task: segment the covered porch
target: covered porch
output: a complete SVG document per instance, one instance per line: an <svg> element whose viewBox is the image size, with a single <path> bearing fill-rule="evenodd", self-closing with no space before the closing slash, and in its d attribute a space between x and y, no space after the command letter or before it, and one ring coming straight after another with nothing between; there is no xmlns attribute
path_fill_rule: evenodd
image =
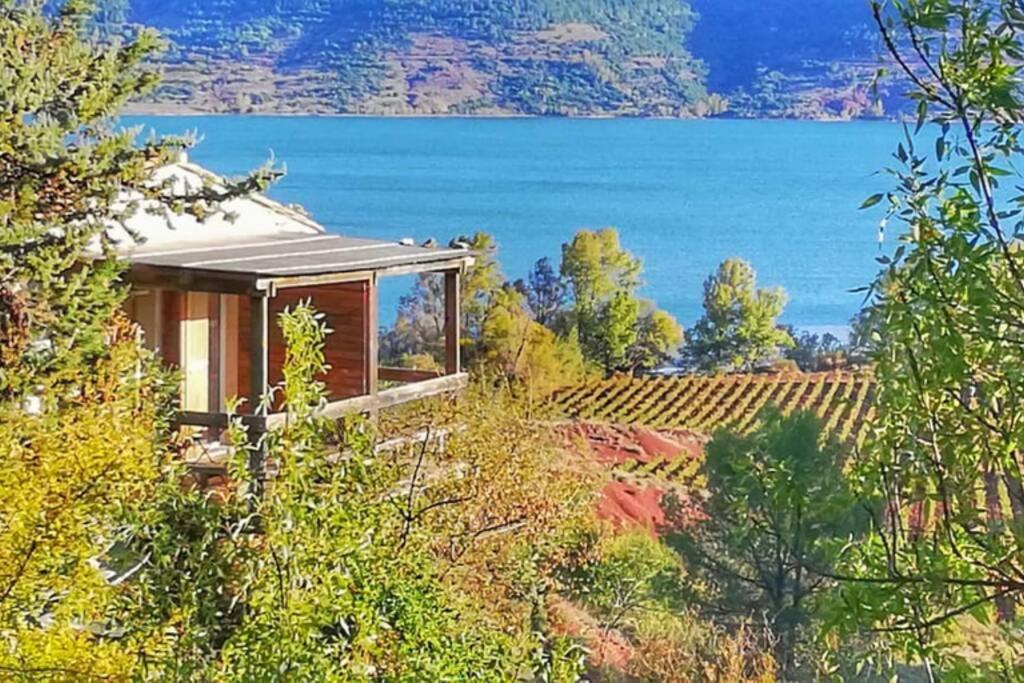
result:
<svg viewBox="0 0 1024 683"><path fill-rule="evenodd" d="M275 319L285 308L307 300L325 316L330 333L324 350L330 369L324 378L329 398L322 411L326 417L338 418L357 413L369 414L404 403L462 390L468 383L461 366L459 349L460 277L474 257L462 248L432 248L322 234L261 237L238 241L134 249L128 256L133 294L128 304L129 314L142 327L147 344L182 372L180 426L204 429L215 436L228 425L228 402L235 396L246 399L239 413L244 415L252 438L287 420L279 404L262 401L269 389L280 382L285 353L284 340ZM444 279L444 360L438 371L379 366L379 282L384 277L424 273Z"/></svg>

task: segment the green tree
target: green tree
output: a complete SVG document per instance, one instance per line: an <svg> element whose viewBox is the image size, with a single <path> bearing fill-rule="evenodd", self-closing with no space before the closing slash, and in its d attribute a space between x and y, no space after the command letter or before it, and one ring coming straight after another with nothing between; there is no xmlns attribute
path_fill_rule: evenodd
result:
<svg viewBox="0 0 1024 683"><path fill-rule="evenodd" d="M90 2L0 1L0 267L0 521L0 633L6 644L0 651L0 675L74 679L132 674L135 654L116 639L117 624L109 619L125 577L138 571L139 566L96 563L116 542L125 518L146 504L167 467L166 429L174 383L164 376L155 358L139 347L137 330L117 314L127 290L106 229L128 218L139 206L133 198L165 199L165 186L151 181L153 171L176 155L189 141L159 138L137 146L136 131L118 130L114 119L123 104L154 86L156 74L146 66L158 43L154 33L141 29L129 43L97 44L86 41L92 21ZM215 209L219 200L262 184L268 177L260 175L222 192L198 189L194 197L175 197L175 208L201 214Z"/></svg>
<svg viewBox="0 0 1024 683"><path fill-rule="evenodd" d="M928 677L1021 676L1020 661L1007 662L994 650L965 661L963 628L980 627L997 617L1009 622L1024 592L1024 487L1022 483L1024 368L1024 264L1018 244L1022 229L1017 163L1021 151L1021 34L1024 18L1019 2L927 1L872 4L874 18L892 60L911 87L910 96L918 105L918 124L895 149L894 190L867 198L863 206L885 205L887 219L903 224L902 234L874 284L868 318L874 343L869 346L878 381L876 429L855 479L862 495L876 510L872 535L849 552L844 589L848 604L858 606L845 614L853 627L883 629L895 656L923 667Z"/></svg>
<svg viewBox="0 0 1024 683"><path fill-rule="evenodd" d="M755 433L741 437L724 431L717 433L707 447L704 466L708 495L704 508L706 519L689 529L671 533L666 542L680 551L698 586L705 585L708 593L700 596L710 614L734 623L759 622L771 633L775 659L784 678L813 674L811 627L823 592L830 586L826 578L837 550L855 529L854 502L842 473L842 453L836 441L824 441L821 421L811 413L798 413L787 418L776 411L767 411Z"/></svg>
<svg viewBox="0 0 1024 683"><path fill-rule="evenodd" d="M682 328L670 316L637 297L642 266L638 259L621 247L617 231L609 228L597 231L581 230L562 249L561 273L568 286L571 304L571 324L577 331L587 361L599 364L606 373L618 370L635 370L652 367L670 358L683 340Z"/></svg>
<svg viewBox="0 0 1024 683"><path fill-rule="evenodd" d="M561 276L557 273L548 257L544 257L536 262L529 275L528 282L524 284L528 295L529 306L535 321L555 331L559 331L563 323L567 295L565 283Z"/></svg>
<svg viewBox="0 0 1024 683"><path fill-rule="evenodd" d="M723 262L715 273L706 280L703 294L704 315L694 328L689 343L689 353L704 370L749 371L761 362L776 357L781 349L792 347L794 343L789 334L777 324L777 320L786 305L786 295L782 289L757 289L754 269L745 261L733 258Z"/></svg>
<svg viewBox="0 0 1024 683"><path fill-rule="evenodd" d="M567 338L558 337L553 331L531 318L524 295L512 286L506 286L496 294L483 324L483 345L481 361L486 368L507 378L521 382L538 396L547 396L554 389L580 382L587 374L587 368L578 342L572 334Z"/></svg>

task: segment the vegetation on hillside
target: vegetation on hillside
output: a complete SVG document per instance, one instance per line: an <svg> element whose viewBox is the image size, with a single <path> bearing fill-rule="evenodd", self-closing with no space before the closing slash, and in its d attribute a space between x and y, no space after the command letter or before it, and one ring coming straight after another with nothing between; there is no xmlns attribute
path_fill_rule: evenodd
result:
<svg viewBox="0 0 1024 683"><path fill-rule="evenodd" d="M856 349L874 367L863 374L724 374L654 380L625 376L660 364L682 339L678 325L636 296L641 267L611 231L582 231L564 246L560 268L542 260L526 282L505 283L487 235L469 237L481 258L464 279L463 350L477 380L473 391L428 413L428 437L384 448L367 422L323 419L326 323L307 303L279 317L287 348L280 395L290 419L262 438L269 469L254 469L244 419L231 421L229 476L205 489L182 467L168 423L177 381L140 343L138 330L118 312L126 294L105 228L125 215L124 190L159 199L151 172L185 143L168 139L137 146L133 134L116 132L111 119L127 99L151 86L149 33L126 45L97 34L86 3L11 0L0 5L0 54L15 67L0 74L0 175L0 395L0 676L16 680L584 680L1019 680L1024 677L1019 607L1024 590L1024 487L1021 475L1024 277L1019 240L1024 228L1013 161L1020 153L1023 12L1016 1L933 0L873 5L878 31L916 89L920 124L895 151L894 190L866 200L907 227L871 289L870 307L858 318ZM649 460L675 481L673 488L642 489L644 471L606 470L574 456L575 444L551 438L587 432L551 426L528 389L576 381L554 401L576 417L657 426L665 416L714 436L688 433L687 458ZM749 270L732 263L709 281L709 314L697 340L727 341L726 372L786 345L777 324L780 296L759 294ZM406 301L388 347L399 361L436 364L437 283L424 277ZM601 492L614 485L647 497L666 514L642 530L603 525L591 515ZM673 446L648 428L634 431L645 456ZM208 214L218 204L208 191L174 208ZM230 195L264 186L266 175L227 188ZM807 340L804 346L834 354L833 345Z"/></svg>
<svg viewBox="0 0 1024 683"><path fill-rule="evenodd" d="M97 20L102 31L113 36L139 24L157 27L169 38L167 81L147 105L160 110L462 114L684 116L729 115L812 118L874 117L901 110L899 86L882 90L880 100L870 91L879 52L867 8L856 2L801 3L796 0L730 4L703 0L522 0L515 2L484 0L334 2L327 0L221 0L214 2L159 3L152 0L104 0Z"/></svg>
<svg viewBox="0 0 1024 683"><path fill-rule="evenodd" d="M678 0L602 1L562 0L456 0L445 2L364 0L352 4L309 0L280 3L235 0L169 5L148 0L134 0L125 11L108 15L161 28L173 42L169 63L187 66L188 76L158 93L160 99L188 104L190 99L225 108L237 107L237 101L211 103L217 95L204 89L202 73L229 69L239 63L269 65L270 72L321 72L331 77L311 99L335 111L401 114L513 113L547 115L583 115L606 114L677 116L705 112L714 107L702 85L703 67L684 48L695 18L686 3ZM248 107L262 108L261 93L240 93Z"/></svg>

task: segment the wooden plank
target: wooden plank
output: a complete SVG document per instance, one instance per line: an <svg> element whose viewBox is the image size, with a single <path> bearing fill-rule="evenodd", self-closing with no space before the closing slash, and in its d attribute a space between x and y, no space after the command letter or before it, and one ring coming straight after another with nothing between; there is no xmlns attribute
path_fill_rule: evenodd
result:
<svg viewBox="0 0 1024 683"><path fill-rule="evenodd" d="M364 375L365 393L371 396L377 396L380 378L379 371L379 292L377 275L374 275L370 281L365 301L366 310L365 317L366 328L365 333L365 356Z"/></svg>
<svg viewBox="0 0 1024 683"><path fill-rule="evenodd" d="M375 397L369 395L346 399L326 404L317 414L323 417L336 419L355 414L372 412L439 395L463 391L468 385L468 374L463 373L458 375L448 375L405 386L380 391ZM175 425L223 429L229 425L229 416L224 413L182 411L175 418ZM266 416L238 416L249 428L251 437L255 434L261 435L270 429L278 429L288 425L289 413L276 413Z"/></svg>
<svg viewBox="0 0 1024 683"><path fill-rule="evenodd" d="M222 296L223 331L222 336L222 361L224 380L220 409L225 409L226 399L239 395L241 390L239 379L240 324L239 315L239 297L231 295Z"/></svg>
<svg viewBox="0 0 1024 683"><path fill-rule="evenodd" d="M421 370L417 370L409 368L393 367L379 367L378 374L379 379L383 381L408 383L424 381L434 379L444 374L439 371Z"/></svg>
<svg viewBox="0 0 1024 683"><path fill-rule="evenodd" d="M173 423L175 427L197 427L223 430L229 426L231 416L226 413L218 412L180 411L174 418ZM243 424L251 427L255 425L262 430L266 430L267 419L261 416L243 415L235 415L241 420Z"/></svg>
<svg viewBox="0 0 1024 683"><path fill-rule="evenodd" d="M470 256L460 258L426 263L380 268L375 271L378 277L387 277L426 273L464 270L475 263L475 258Z"/></svg>
<svg viewBox="0 0 1024 683"><path fill-rule="evenodd" d="M256 496L262 495L264 473L266 458L266 442L265 438L267 406L263 404L262 399L268 384L269 298L262 293L250 296L250 394L249 398L256 421L249 425L249 436L251 448L248 465L257 489Z"/></svg>
<svg viewBox="0 0 1024 683"><path fill-rule="evenodd" d="M185 301L183 293L177 291L161 290L161 326L162 330L160 344L162 358L169 366L181 366L181 322L184 316Z"/></svg>
<svg viewBox="0 0 1024 683"><path fill-rule="evenodd" d="M256 291L256 277L250 274L190 269L142 264L132 264L127 276L128 281L135 286L148 286L179 291L193 291L213 293L248 294Z"/></svg>
<svg viewBox="0 0 1024 683"><path fill-rule="evenodd" d="M305 276L264 278L257 281L257 287L262 289L268 286L272 286L278 289L285 289L321 286L335 284L339 284L370 280L373 276L373 271L364 271Z"/></svg>
<svg viewBox="0 0 1024 683"><path fill-rule="evenodd" d="M254 414L260 410L260 405L268 387L269 371L269 298L262 295L252 295L250 299L250 330L249 351L250 369L249 394L248 398L252 405ZM266 408L261 409L265 412Z"/></svg>
<svg viewBox="0 0 1024 683"><path fill-rule="evenodd" d="M460 273L456 271L445 272L445 368L448 375L456 375L461 373L461 351L460 347L461 331Z"/></svg>
<svg viewBox="0 0 1024 683"><path fill-rule="evenodd" d="M448 375L417 383L380 391L376 397L367 395L329 403L318 412L320 416L332 419L337 419L354 414L374 412L410 402L444 394L463 391L468 385L468 374L463 373L455 375ZM267 429L283 428L287 423L290 416L286 413L277 413L267 417Z"/></svg>
<svg viewBox="0 0 1024 683"><path fill-rule="evenodd" d="M286 352L283 334L276 323L277 317L286 307L294 307L298 302L308 300L317 311L324 315L326 324L332 331L325 340L324 354L330 369L323 378L328 392L328 400L337 400L369 394L369 384L366 377L368 306L367 300L370 280L311 287L297 287L280 291L271 308L272 325L270 330L269 359L269 380L272 385L281 381Z"/></svg>

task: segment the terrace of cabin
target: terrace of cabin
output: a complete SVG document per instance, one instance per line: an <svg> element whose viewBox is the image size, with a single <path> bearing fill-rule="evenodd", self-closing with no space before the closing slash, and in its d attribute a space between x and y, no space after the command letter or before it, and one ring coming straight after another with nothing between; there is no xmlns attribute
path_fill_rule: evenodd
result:
<svg viewBox="0 0 1024 683"><path fill-rule="evenodd" d="M375 412L399 404L463 389L468 382L459 360L460 276L473 259L471 253L462 248L431 248L328 234L304 213L257 195L228 202L224 214L200 222L191 217L140 211L132 218L131 230L143 239L122 240L121 255L129 262L132 291L127 312L142 328L147 344L182 371L180 426L205 430L208 441L218 442L227 422L228 402L233 395L247 399L240 412L246 415L252 437L286 420L279 404L261 405L261 397L280 380L285 350L276 316L286 308L306 299L325 316L329 330L324 353L330 369L324 378L329 398L322 412L329 417ZM425 273L445 280L445 362L441 371L429 372L378 366L379 282L383 277ZM178 164L169 170L176 182L211 182L207 172L188 164Z"/></svg>

